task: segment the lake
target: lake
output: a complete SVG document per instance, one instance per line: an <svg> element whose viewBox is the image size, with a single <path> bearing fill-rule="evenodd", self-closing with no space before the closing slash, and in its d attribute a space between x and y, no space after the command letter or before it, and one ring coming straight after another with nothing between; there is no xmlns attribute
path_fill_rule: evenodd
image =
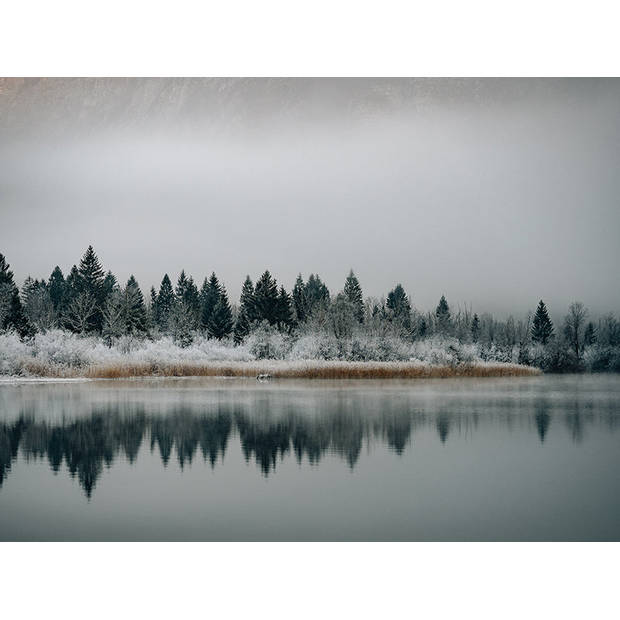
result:
<svg viewBox="0 0 620 620"><path fill-rule="evenodd" d="M569 375L495 379L444 379L401 381L312 381L229 379L155 379L51 383L0 383L0 540L250 541L255 540L458 541L479 540L620 540L620 375Z"/></svg>

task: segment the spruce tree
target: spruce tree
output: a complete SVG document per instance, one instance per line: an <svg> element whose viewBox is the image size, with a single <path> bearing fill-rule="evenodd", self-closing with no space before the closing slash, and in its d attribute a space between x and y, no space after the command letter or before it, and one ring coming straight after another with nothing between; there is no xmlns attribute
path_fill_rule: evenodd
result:
<svg viewBox="0 0 620 620"><path fill-rule="evenodd" d="M277 282L267 269L256 283L254 295L254 307L257 321L267 320L271 326L278 321L278 295Z"/></svg>
<svg viewBox="0 0 620 620"><path fill-rule="evenodd" d="M444 295L442 295L438 305L435 312L435 315L437 323L437 331L440 333L445 334L449 333L451 326L451 315L447 301Z"/></svg>
<svg viewBox="0 0 620 620"><path fill-rule="evenodd" d="M236 321L233 336L235 344L241 344L250 332L250 325L245 309L242 309L239 314Z"/></svg>
<svg viewBox="0 0 620 620"><path fill-rule="evenodd" d="M326 308L329 304L330 298L330 294L328 288L321 280L318 274L310 274L304 290L308 309L308 316L314 312L320 307Z"/></svg>
<svg viewBox="0 0 620 620"><path fill-rule="evenodd" d="M175 297L172 285L169 277L166 273L162 279L157 297L156 311L155 314L157 323L160 329L164 332L168 329L170 316L175 302Z"/></svg>
<svg viewBox="0 0 620 620"><path fill-rule="evenodd" d="M65 292L65 278L59 266L56 266L53 271L48 281L48 288L53 306L55 311L59 314L61 313L64 302Z"/></svg>
<svg viewBox="0 0 620 620"><path fill-rule="evenodd" d="M278 295L277 316L276 322L279 329L280 329L292 326L293 322L293 316L291 298L282 285L280 287Z"/></svg>
<svg viewBox="0 0 620 620"><path fill-rule="evenodd" d="M533 320L531 331L532 341L544 345L546 345L553 336L554 330L553 325L549 317L546 306L542 300L540 300Z"/></svg>
<svg viewBox="0 0 620 620"><path fill-rule="evenodd" d="M208 330L211 317L220 298L222 293L222 288L215 273L213 272L208 280L205 277L201 292L201 300L202 304L201 315L201 321L203 328Z"/></svg>
<svg viewBox="0 0 620 620"><path fill-rule="evenodd" d="M108 271L103 281L102 287L103 291L102 296L104 300L107 299L108 295L111 294L114 289L118 286L116 278L111 271Z"/></svg>
<svg viewBox="0 0 620 620"><path fill-rule="evenodd" d="M396 319L406 329L410 329L411 325L411 305L409 299L400 283L387 295L386 306L390 313L391 318Z"/></svg>
<svg viewBox="0 0 620 620"><path fill-rule="evenodd" d="M240 299L240 312L244 313L247 321L250 322L256 319L255 314L256 314L254 306L255 301L254 298L254 286L249 275L247 275L242 287Z"/></svg>
<svg viewBox="0 0 620 620"><path fill-rule="evenodd" d="M351 269L344 286L344 294L353 307L355 319L362 324L364 317L364 307L362 290L358 280L352 269Z"/></svg>
<svg viewBox="0 0 620 620"><path fill-rule="evenodd" d="M297 277L292 293L293 303L296 319L298 323L303 323L307 320L308 314L308 304L305 289L305 285L301 273Z"/></svg>
<svg viewBox="0 0 620 620"><path fill-rule="evenodd" d="M78 270L81 277L81 282L82 290L91 296L95 301L95 311L89 321L88 330L101 330L103 319L102 311L104 300L105 302L103 284L105 276L103 269L95 252L91 244L89 245L80 262Z"/></svg>
<svg viewBox="0 0 620 620"><path fill-rule="evenodd" d="M19 291L13 279L13 272L9 270L10 265L6 261L4 256L0 253L0 304L2 308L0 315L0 330L13 329L18 333L21 338L28 338L34 336L34 329L26 315L20 298Z"/></svg>
<svg viewBox="0 0 620 620"><path fill-rule="evenodd" d="M147 326L147 315L143 295L138 284L133 275L131 275L126 285L124 292L123 316L125 333L130 334L141 334L146 332Z"/></svg>
<svg viewBox="0 0 620 620"><path fill-rule="evenodd" d="M207 326L207 331L210 338L215 338L219 340L228 336L232 333L233 325L233 320L232 313L225 288L220 286L218 300L209 318L209 322Z"/></svg>

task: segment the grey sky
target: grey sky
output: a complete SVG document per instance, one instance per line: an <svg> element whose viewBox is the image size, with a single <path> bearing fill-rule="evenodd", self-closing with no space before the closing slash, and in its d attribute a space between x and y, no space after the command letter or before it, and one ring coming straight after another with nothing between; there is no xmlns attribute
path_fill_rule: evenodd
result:
<svg viewBox="0 0 620 620"><path fill-rule="evenodd" d="M466 303L478 311L523 313L543 297L554 313L563 313L570 300L581 299L595 312L620 309L618 266L620 262L620 80L398 80L394 79L328 80L6 79L0 81L0 247L18 277L47 277L57 263L66 273L91 242L103 263L123 281L133 272L146 293L167 271L174 281L182 267L199 282L214 269L236 301L246 272L254 279L267 267L289 289L298 273L318 272L335 293L351 266L357 272L366 295L380 296L401 281L418 308L431 309L444 292L451 304Z"/></svg>

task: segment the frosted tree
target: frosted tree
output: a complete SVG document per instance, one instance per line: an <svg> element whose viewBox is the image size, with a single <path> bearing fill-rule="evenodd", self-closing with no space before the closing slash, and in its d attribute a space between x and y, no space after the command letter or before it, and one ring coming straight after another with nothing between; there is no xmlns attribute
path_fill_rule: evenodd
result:
<svg viewBox="0 0 620 620"><path fill-rule="evenodd" d="M195 317L192 309L188 307L184 301L177 301L172 310L169 317L169 330L176 344L182 347L187 347L191 345L193 341L193 332Z"/></svg>
<svg viewBox="0 0 620 620"><path fill-rule="evenodd" d="M343 339L351 337L354 325L358 324L358 319L356 315L356 307L344 293L339 293L330 305L329 314L330 326L335 337L339 339Z"/></svg>
<svg viewBox="0 0 620 620"><path fill-rule="evenodd" d="M215 338L219 340L227 337L232 333L233 327L233 320L232 313L225 288L220 286L219 297L211 315L207 327L207 332L210 338Z"/></svg>
<svg viewBox="0 0 620 620"><path fill-rule="evenodd" d="M353 307L356 320L360 323L362 323L364 319L364 307L362 290L358 280L352 269L351 269L344 286L344 294Z"/></svg>
<svg viewBox="0 0 620 620"><path fill-rule="evenodd" d="M544 345L546 345L553 336L554 332L554 327L549 317L547 309L543 301L540 300L532 322L531 335L532 341Z"/></svg>
<svg viewBox="0 0 620 620"><path fill-rule="evenodd" d="M107 298L103 311L103 319L102 336L106 344L111 347L117 339L124 335L125 331L124 303L123 295L119 289L115 288L110 293Z"/></svg>
<svg viewBox="0 0 620 620"><path fill-rule="evenodd" d="M584 348L590 347L596 343L597 339L596 329L593 322L591 320L587 325L585 330L584 337Z"/></svg>
<svg viewBox="0 0 620 620"><path fill-rule="evenodd" d="M588 315L588 311L581 302L575 302L570 305L568 314L566 315L564 325L564 331L567 342L574 352L578 360L583 352L585 330L585 321Z"/></svg>
<svg viewBox="0 0 620 620"><path fill-rule="evenodd" d="M77 294L77 295L69 305L67 312L66 319L69 326L73 331L79 334L83 334L92 329L93 322L93 318L97 312L97 304L95 298L90 292L83 290Z"/></svg>
<svg viewBox="0 0 620 620"><path fill-rule="evenodd" d="M22 295L24 310L27 317L31 324L38 330L45 331L56 326L57 322L57 315L54 308L47 285L44 280L33 280L29 276L24 283L22 290Z"/></svg>

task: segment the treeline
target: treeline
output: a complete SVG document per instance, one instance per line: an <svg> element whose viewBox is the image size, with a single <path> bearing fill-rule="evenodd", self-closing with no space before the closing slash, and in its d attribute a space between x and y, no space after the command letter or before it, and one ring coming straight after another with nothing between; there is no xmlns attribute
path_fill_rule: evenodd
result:
<svg viewBox="0 0 620 620"><path fill-rule="evenodd" d="M152 287L146 300L133 274L123 286L110 271L105 272L93 248L89 246L78 265L73 265L67 277L57 265L47 280L27 278L20 291L4 257L0 253L0 331L14 330L23 339L30 339L36 332L59 328L79 334L100 335L109 347L125 336L156 338L167 334L181 347L190 346L198 333L217 340L228 339L239 345L258 330L269 330L292 337L301 334L316 333L341 342L362 336L380 342L390 338L410 342L436 336L477 347L479 358L497 361L518 362L553 371L590 369L620 371L620 322L611 313L596 322L589 320L587 310L579 301L571 305L560 328L556 329L542 299L534 314L523 320L497 320L488 313L479 314L463 307L454 312L443 295L434 311L424 313L413 308L409 297L399 283L383 299L364 298L361 286L352 270L346 278L341 291L333 296L318 274L311 274L306 281L299 275L290 293L266 270L254 284L248 275L242 286L238 304L231 304L227 291L214 272L198 287L192 276L182 271L174 285L168 274L164 275L158 290Z"/></svg>

